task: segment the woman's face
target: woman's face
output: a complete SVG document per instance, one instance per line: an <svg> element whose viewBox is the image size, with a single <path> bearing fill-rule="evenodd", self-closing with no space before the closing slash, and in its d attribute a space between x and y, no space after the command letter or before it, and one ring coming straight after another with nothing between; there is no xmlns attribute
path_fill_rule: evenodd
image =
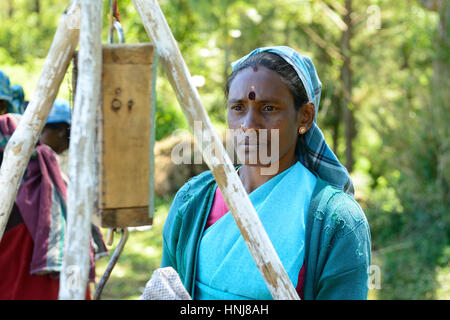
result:
<svg viewBox="0 0 450 320"><path fill-rule="evenodd" d="M279 74L265 67L259 66L242 69L231 82L228 97L228 127L242 133L236 136L235 145L239 158L244 164L268 165L261 160L259 150L264 147L268 152L268 156L272 156L274 150L279 153L270 160L271 163L286 156L294 156L297 138L301 112L295 109L293 96ZM267 136L264 136L262 129L267 129ZM271 129L278 130L278 140L275 133ZM251 159L258 159L256 163L250 163ZM238 154L245 155L245 160L241 158ZM253 137L257 136L257 142Z"/></svg>
<svg viewBox="0 0 450 320"><path fill-rule="evenodd" d="M67 135L67 128L63 125L55 128L44 127L40 137L41 142L47 145L54 151L58 154L60 154L69 148L69 143L70 141Z"/></svg>

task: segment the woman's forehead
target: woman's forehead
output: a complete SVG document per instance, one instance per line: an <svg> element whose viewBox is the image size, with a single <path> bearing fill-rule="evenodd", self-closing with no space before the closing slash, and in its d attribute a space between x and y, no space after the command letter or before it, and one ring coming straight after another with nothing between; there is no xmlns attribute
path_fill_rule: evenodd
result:
<svg viewBox="0 0 450 320"><path fill-rule="evenodd" d="M267 68L259 66L256 68L249 67L240 71L231 82L228 98L231 100L249 98L252 100L258 100L272 98L279 98L287 94L290 95L289 89L278 73Z"/></svg>

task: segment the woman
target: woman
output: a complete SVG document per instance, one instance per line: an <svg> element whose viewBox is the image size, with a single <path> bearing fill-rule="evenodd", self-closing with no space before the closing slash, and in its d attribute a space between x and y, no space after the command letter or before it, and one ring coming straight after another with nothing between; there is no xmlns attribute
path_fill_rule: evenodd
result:
<svg viewBox="0 0 450 320"><path fill-rule="evenodd" d="M58 300L59 286L59 273L61 269L64 249L67 203L67 186L57 160L55 152L43 141L39 141L33 150L23 178L2 238L0 242L0 300ZM17 127L17 118L8 113L0 116L0 166L7 143ZM94 248L99 256L105 253L106 249L98 229L93 226L90 256L90 268L89 281L93 282L95 277ZM59 106L54 106L48 119L58 119L54 114L54 109L59 109ZM87 287L86 292L86 299L90 299L90 293ZM58 145L58 150L65 148ZM69 117L66 121L71 122Z"/></svg>
<svg viewBox="0 0 450 320"><path fill-rule="evenodd" d="M244 155L244 164L238 168L238 174L289 277L302 299L366 299L368 290L367 284L370 261L370 233L367 221L360 207L353 199L353 186L347 170L341 165L326 143L320 130L315 122L320 99L321 84L311 60L288 47L268 47L256 49L233 64L233 70L226 87L228 102L228 124L230 129L241 129L244 135L252 130L258 132L262 129L278 129L278 156L276 162L279 171L271 175L261 174L261 168L267 167L267 163L249 161L259 148L243 138L236 148ZM171 266L177 271L186 289L194 299L271 299L271 295L249 253L210 170L191 179L177 193L164 226L162 267ZM274 144L271 134L265 141L259 136L258 146Z"/></svg>

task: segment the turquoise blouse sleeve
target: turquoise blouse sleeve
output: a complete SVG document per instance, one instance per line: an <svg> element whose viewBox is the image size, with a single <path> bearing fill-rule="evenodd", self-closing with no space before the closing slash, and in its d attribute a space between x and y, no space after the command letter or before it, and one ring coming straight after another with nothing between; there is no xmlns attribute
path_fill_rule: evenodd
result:
<svg viewBox="0 0 450 320"><path fill-rule="evenodd" d="M319 260L323 266L322 271L316 283L316 295L315 299L321 299L330 300L334 299L349 300L353 299L360 300L367 299L368 289L368 280L369 268L371 261L371 240L369 226L366 218L361 208L353 199L341 192L337 192L330 200L327 205L327 211L325 221L322 231L321 257Z"/></svg>
<svg viewBox="0 0 450 320"><path fill-rule="evenodd" d="M178 271L176 259L176 253L178 234L180 233L181 223L181 217L179 216L180 210L179 210L184 201L183 196L184 198L186 186L185 184L177 193L173 201L171 206L163 228L163 249L161 263L160 267L172 267Z"/></svg>

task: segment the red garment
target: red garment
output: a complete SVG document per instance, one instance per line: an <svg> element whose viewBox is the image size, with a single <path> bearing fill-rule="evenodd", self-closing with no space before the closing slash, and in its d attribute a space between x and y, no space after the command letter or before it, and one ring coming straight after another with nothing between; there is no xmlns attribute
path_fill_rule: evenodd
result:
<svg viewBox="0 0 450 320"><path fill-rule="evenodd" d="M212 206L207 219L205 227L205 230L216 222L229 211L219 187L217 187L214 197ZM305 265L303 264L299 272L299 275L296 290L299 295L302 300L303 298L303 287L305 275Z"/></svg>
<svg viewBox="0 0 450 320"><path fill-rule="evenodd" d="M229 211L229 210L224 200L220 190L218 186L217 188L214 197L212 206L206 222L205 230L211 226L212 225Z"/></svg>
<svg viewBox="0 0 450 320"><path fill-rule="evenodd" d="M24 223L20 223L5 232L0 243L0 300L57 300L59 291L59 277L53 277L48 274L42 275L31 275L30 270L31 260L33 252L33 240ZM86 299L90 299L89 291L87 289Z"/></svg>

